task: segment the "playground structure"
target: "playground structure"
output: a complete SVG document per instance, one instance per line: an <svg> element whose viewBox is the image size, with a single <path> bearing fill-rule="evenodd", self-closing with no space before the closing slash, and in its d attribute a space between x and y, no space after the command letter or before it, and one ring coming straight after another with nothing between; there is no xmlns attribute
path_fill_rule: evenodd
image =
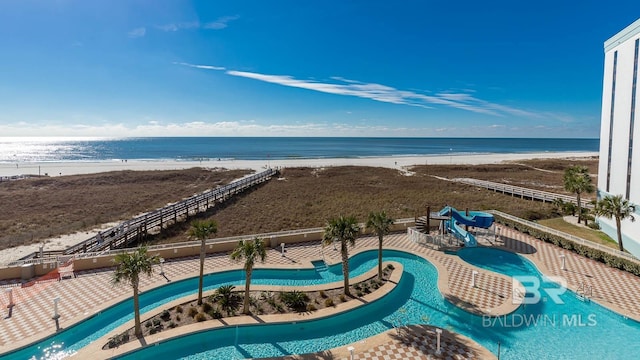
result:
<svg viewBox="0 0 640 360"><path fill-rule="evenodd" d="M457 210L450 206L446 206L438 212L431 212L429 207L427 207L427 215L415 218L416 227L408 230L409 237L415 242L435 245L439 248L446 247L456 247L460 246L473 247L477 246L477 240L475 234L481 229L491 229L494 222L494 218L492 214L484 212L467 210L463 212ZM431 220L440 221L437 233L432 232ZM488 231L486 235L490 235Z"/></svg>

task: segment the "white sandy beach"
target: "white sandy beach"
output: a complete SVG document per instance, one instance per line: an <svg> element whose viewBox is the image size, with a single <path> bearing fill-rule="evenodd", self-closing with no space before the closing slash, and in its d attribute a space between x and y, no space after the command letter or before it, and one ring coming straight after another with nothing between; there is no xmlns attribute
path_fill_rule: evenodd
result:
<svg viewBox="0 0 640 360"><path fill-rule="evenodd" d="M195 167L262 170L268 167L319 167L342 166L367 166L393 168L404 170L412 165L435 164L466 164L471 165L488 164L539 158L581 158L598 156L598 152L561 152L556 153L496 154L472 155L434 156L347 158L313 159L261 160L242 160L179 161L150 161L130 160L126 162L119 161L87 162L36 163L10 164L0 164L0 177L20 175L38 175L39 170L41 175L47 174L51 176L86 174L125 170L157 170L186 169ZM44 250L61 250L76 244L95 235L99 229L72 234L46 240ZM38 251L41 244L33 244L0 251L0 265L13 261L34 252ZM101 228L105 229L115 224L104 224Z"/></svg>
<svg viewBox="0 0 640 360"><path fill-rule="evenodd" d="M147 161L139 160L87 162L53 162L31 163L0 163L0 177L20 175L39 175L58 176L95 173L125 170L159 170L186 169L196 167L236 169L251 169L257 171L271 167L317 167L340 166L365 166L395 168L402 168L413 165L436 164L468 164L472 165L498 163L505 161L513 161L538 158L572 158L598 156L598 152L564 152L550 153L497 154L420 156L390 157L347 158L263 160L234 160L176 161Z"/></svg>

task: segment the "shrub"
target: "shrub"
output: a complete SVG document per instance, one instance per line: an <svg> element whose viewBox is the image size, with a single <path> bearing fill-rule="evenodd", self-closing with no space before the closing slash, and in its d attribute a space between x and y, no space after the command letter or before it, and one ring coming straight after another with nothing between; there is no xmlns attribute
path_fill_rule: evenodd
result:
<svg viewBox="0 0 640 360"><path fill-rule="evenodd" d="M394 270L394 268L393 264L388 264L386 267L387 269Z"/></svg>
<svg viewBox="0 0 640 360"><path fill-rule="evenodd" d="M221 319L223 316L221 312L216 308L211 308L207 313L214 319Z"/></svg>
<svg viewBox="0 0 640 360"><path fill-rule="evenodd" d="M328 298L327 297L326 293L322 290L320 290L319 293L320 297L324 298Z"/></svg>
<svg viewBox="0 0 640 360"><path fill-rule="evenodd" d="M554 244L596 261L602 262L609 266L626 271L640 277L640 264L616 256L607 252L579 244L567 239L535 229L531 228L527 225L516 222L503 218L498 215L495 215L497 221L505 226L510 227L517 231L530 235L542 241Z"/></svg>
<svg viewBox="0 0 640 360"><path fill-rule="evenodd" d="M362 291L360 290L357 291L357 296L360 297L362 297L364 295Z"/></svg>
<svg viewBox="0 0 640 360"><path fill-rule="evenodd" d="M325 305L325 307L330 307L334 306L334 302L333 299L329 298L327 298L324 303Z"/></svg>
<svg viewBox="0 0 640 360"><path fill-rule="evenodd" d="M162 320L166 321L170 320L171 316L169 310L164 310L161 314L160 316Z"/></svg>
<svg viewBox="0 0 640 360"><path fill-rule="evenodd" d="M344 294L340 294L339 297L340 301L342 302L346 302L347 300L346 301L346 296Z"/></svg>
<svg viewBox="0 0 640 360"><path fill-rule="evenodd" d="M198 310L195 307L191 306L188 311L188 315L193 318L194 317L198 314Z"/></svg>
<svg viewBox="0 0 640 360"><path fill-rule="evenodd" d="M146 322L145 323L145 327L150 328L152 326L152 322L150 320Z"/></svg>
<svg viewBox="0 0 640 360"><path fill-rule="evenodd" d="M304 293L297 290L285 292L280 293L280 300L286 305L290 308L296 310L305 309L307 301L309 300L308 296Z"/></svg>
<svg viewBox="0 0 640 360"><path fill-rule="evenodd" d="M125 343L128 342L129 338L129 334L127 333L123 333L125 334L116 335L110 338L108 342L107 347L110 349L116 347Z"/></svg>
<svg viewBox="0 0 640 360"><path fill-rule="evenodd" d="M177 324L172 321L168 324L169 329L170 328L174 328L177 327Z"/></svg>
<svg viewBox="0 0 640 360"><path fill-rule="evenodd" d="M161 320L156 318L155 320L154 318L152 322L154 327L157 327L161 325Z"/></svg>
<svg viewBox="0 0 640 360"><path fill-rule="evenodd" d="M176 316L176 321L180 322L181 320L181 316L179 315Z"/></svg>
<svg viewBox="0 0 640 360"><path fill-rule="evenodd" d="M308 304L307 307L307 311L315 311L318 309L312 304Z"/></svg>
<svg viewBox="0 0 640 360"><path fill-rule="evenodd" d="M178 313L183 313L183 309L182 306L179 305L175 307L175 311Z"/></svg>
<svg viewBox="0 0 640 360"><path fill-rule="evenodd" d="M150 334L154 334L160 331L160 329L153 327L152 327L149 332Z"/></svg>
<svg viewBox="0 0 640 360"><path fill-rule="evenodd" d="M600 223L594 222L590 222L592 223L589 223L588 227L595 230L600 230L601 228L599 224Z"/></svg>
<svg viewBox="0 0 640 360"><path fill-rule="evenodd" d="M203 302L202 307L201 305L202 311L202 312L207 313L214 307L209 303L207 302Z"/></svg>
<svg viewBox="0 0 640 360"><path fill-rule="evenodd" d="M206 320L206 316L205 314L200 312L199 314L198 312L194 318L197 322L201 322Z"/></svg>

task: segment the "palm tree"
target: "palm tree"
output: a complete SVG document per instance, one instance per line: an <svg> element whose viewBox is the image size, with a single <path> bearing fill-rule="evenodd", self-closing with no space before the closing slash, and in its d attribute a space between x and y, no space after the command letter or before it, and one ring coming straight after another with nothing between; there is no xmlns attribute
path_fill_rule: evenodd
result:
<svg viewBox="0 0 640 360"><path fill-rule="evenodd" d="M264 241L261 239L256 237L253 241L245 241L241 240L231 254L231 259L235 261L245 259L244 268L246 275L245 290L243 308L244 314L250 314L250 285L253 268L257 259L264 262L267 255Z"/></svg>
<svg viewBox="0 0 640 360"><path fill-rule="evenodd" d="M588 167L577 165L566 168L563 178L564 188L568 191L577 195L577 203L578 223L580 223L582 213L581 194L584 193L593 193L595 189L588 171Z"/></svg>
<svg viewBox="0 0 640 360"><path fill-rule="evenodd" d="M203 282L205 257L206 253L205 244L206 240L213 234L217 234L217 223L213 220L196 220L191 223L191 227L188 232L189 237L201 240L200 259L200 264L198 296L198 305L202 305Z"/></svg>
<svg viewBox="0 0 640 360"><path fill-rule="evenodd" d="M382 280L382 251L383 237L390 232L390 228L394 223L394 219L387 217L386 212L383 211L378 213L372 212L369 214L368 219L366 224L366 228L372 230L378 237L378 278Z"/></svg>
<svg viewBox="0 0 640 360"><path fill-rule="evenodd" d="M353 216L343 217L345 216L340 216L337 218L330 219L325 227L322 241L323 245L327 245L332 244L334 240L339 240L341 245L342 265L342 269L344 280L344 295L350 295L349 286L349 273L348 252L347 243L354 247L356 238L360 230L360 228L355 217Z"/></svg>
<svg viewBox="0 0 640 360"><path fill-rule="evenodd" d="M147 247L143 246L138 248L133 253L123 253L116 255L114 261L117 266L112 278L112 284L119 284L124 283L132 285L133 290L133 294L135 321L135 334L138 338L142 336L142 332L140 320L139 303L139 285L140 275L144 274L150 277L153 273L153 265L160 263L158 255L148 256Z"/></svg>
<svg viewBox="0 0 640 360"><path fill-rule="evenodd" d="M612 196L608 195L596 202L594 213L598 216L609 218L615 218L617 231L617 237L620 251L624 251L621 229L621 221L629 218L632 222L636 220L633 215L635 208L627 199L623 199L622 195Z"/></svg>

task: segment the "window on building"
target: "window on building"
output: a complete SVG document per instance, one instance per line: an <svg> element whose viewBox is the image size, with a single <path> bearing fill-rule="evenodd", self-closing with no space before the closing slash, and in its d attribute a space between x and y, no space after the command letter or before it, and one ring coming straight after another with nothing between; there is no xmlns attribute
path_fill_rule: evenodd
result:
<svg viewBox="0 0 640 360"><path fill-rule="evenodd" d="M611 95L610 114L609 133L608 146L608 150L606 185L606 191L609 192L610 190L611 166L612 160L612 151L613 129L614 112L615 100L616 78L617 66L617 62L618 52L616 51L614 52L613 67L612 86Z"/></svg>
<svg viewBox="0 0 640 360"><path fill-rule="evenodd" d="M635 43L634 60L634 66L632 82L631 104L630 123L629 137L628 160L627 174L626 193L626 198L629 199L631 186L632 168L633 140L635 114L636 94L638 70L638 55L639 45L640 39L636 39Z"/></svg>

